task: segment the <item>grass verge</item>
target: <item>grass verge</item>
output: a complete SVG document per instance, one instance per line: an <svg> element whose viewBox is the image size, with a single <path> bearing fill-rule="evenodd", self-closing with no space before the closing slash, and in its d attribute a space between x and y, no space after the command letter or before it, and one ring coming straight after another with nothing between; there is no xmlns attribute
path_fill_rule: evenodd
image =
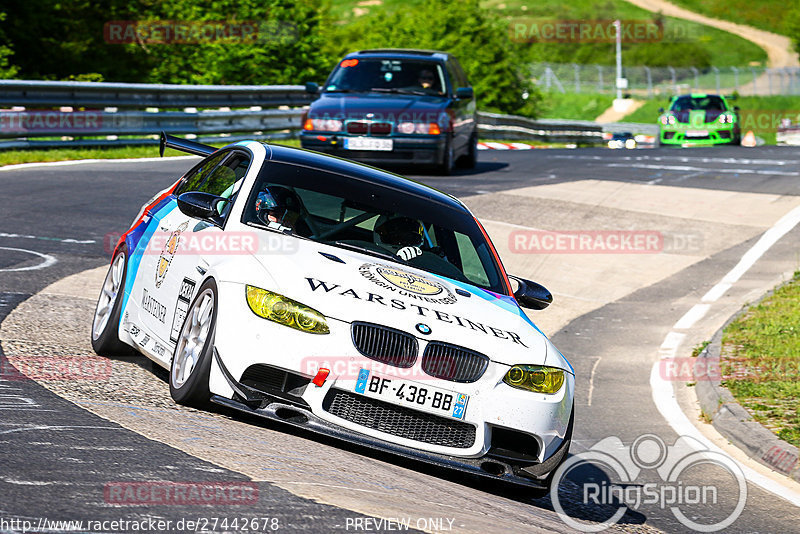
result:
<svg viewBox="0 0 800 534"><path fill-rule="evenodd" d="M541 119L549 119L594 120L613 104L614 95L597 93L576 94L572 93L544 93Z"/></svg>
<svg viewBox="0 0 800 534"><path fill-rule="evenodd" d="M741 24L749 25L764 30L788 35L789 29L785 0L759 0L755 2L751 0L727 0L723 3L716 0L672 0L673 3L686 9L714 18L732 21Z"/></svg>
<svg viewBox="0 0 800 534"><path fill-rule="evenodd" d="M721 371L726 378L723 383L740 403L760 422L782 439L796 446L800 445L800 357L800 270L790 282L777 288L772 294L750 309L726 327L723 336Z"/></svg>
<svg viewBox="0 0 800 534"><path fill-rule="evenodd" d="M95 159L120 159L137 158L158 157L158 145L150 146L125 146L102 148L81 148L17 150L0 151L0 166L24 163L65 161L70 160ZM289 139L275 140L275 144L299 147L299 140ZM168 149L165 153L165 157L187 155L179 151ZM221 144L212 144L217 147L225 146Z"/></svg>

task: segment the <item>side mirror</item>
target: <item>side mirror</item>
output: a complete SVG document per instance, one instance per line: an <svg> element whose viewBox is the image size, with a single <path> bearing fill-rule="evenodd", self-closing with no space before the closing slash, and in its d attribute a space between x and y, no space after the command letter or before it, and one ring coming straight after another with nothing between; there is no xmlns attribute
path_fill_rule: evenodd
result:
<svg viewBox="0 0 800 534"><path fill-rule="evenodd" d="M663 107L660 107L658 111L661 114L663 114L665 110Z"/></svg>
<svg viewBox="0 0 800 534"><path fill-rule="evenodd" d="M461 87L456 89L456 98L458 99L471 100L474 96L474 91L472 87Z"/></svg>
<svg viewBox="0 0 800 534"><path fill-rule="evenodd" d="M316 95L319 91L319 87L317 83L311 82L306 82L305 85L305 92L309 94Z"/></svg>
<svg viewBox="0 0 800 534"><path fill-rule="evenodd" d="M517 282L519 287L513 294L520 306L536 310L542 310L549 306L553 300L552 293L540 284L514 276L509 275L509 277Z"/></svg>
<svg viewBox="0 0 800 534"><path fill-rule="evenodd" d="M209 193L201 192L187 192L180 195L177 200L177 204L180 211L184 214L191 217L209 221L217 225L221 223L218 207L221 202L227 202L227 199Z"/></svg>

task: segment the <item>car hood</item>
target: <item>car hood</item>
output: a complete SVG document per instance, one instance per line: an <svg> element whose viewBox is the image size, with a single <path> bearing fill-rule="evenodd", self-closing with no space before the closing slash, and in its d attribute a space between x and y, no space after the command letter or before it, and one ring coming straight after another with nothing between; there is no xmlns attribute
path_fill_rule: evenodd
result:
<svg viewBox="0 0 800 534"><path fill-rule="evenodd" d="M316 118L332 118L350 120L368 119L376 121L399 122L403 121L432 122L438 121L440 113L446 109L448 102L447 98L418 95L392 94L340 94L324 94L310 105L309 117ZM373 113L371 117L366 116Z"/></svg>
<svg viewBox="0 0 800 534"><path fill-rule="evenodd" d="M713 110L695 109L697 110L687 110L675 112L674 113L677 122L682 123L689 124L694 127L700 127L708 123L713 123L725 111L713 109Z"/></svg>
<svg viewBox="0 0 800 534"><path fill-rule="evenodd" d="M425 341L437 340L460 345L485 354L493 361L510 365L522 363L545 364L548 359L548 347L552 347L546 337L525 315L512 297L500 295L460 282L376 257L304 240L298 240L296 251L275 261L276 257L268 255L254 256L267 271L276 287L265 287L312 307L326 316L346 322L363 321L391 327L410 333ZM548 365L562 367L562 360L554 349ZM431 332L423 336L424 328L425 324Z"/></svg>

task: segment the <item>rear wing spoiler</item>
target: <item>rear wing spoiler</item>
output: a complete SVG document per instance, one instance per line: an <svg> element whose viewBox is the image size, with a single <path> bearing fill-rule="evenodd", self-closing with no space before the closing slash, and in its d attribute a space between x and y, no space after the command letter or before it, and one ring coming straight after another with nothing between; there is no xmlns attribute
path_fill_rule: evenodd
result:
<svg viewBox="0 0 800 534"><path fill-rule="evenodd" d="M160 142L159 153L162 158L166 148L170 148L196 155L205 157L215 152L217 148L190 140L170 135L162 131L160 137Z"/></svg>

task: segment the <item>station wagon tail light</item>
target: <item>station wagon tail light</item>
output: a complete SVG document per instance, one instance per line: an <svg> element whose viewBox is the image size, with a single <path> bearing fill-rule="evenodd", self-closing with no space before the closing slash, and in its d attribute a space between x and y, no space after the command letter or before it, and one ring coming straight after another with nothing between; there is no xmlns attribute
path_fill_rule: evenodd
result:
<svg viewBox="0 0 800 534"><path fill-rule="evenodd" d="M276 293L253 286L246 285L246 298L248 305L253 313L263 318L304 332L316 334L328 334L330 331L323 314L298 302Z"/></svg>
<svg viewBox="0 0 800 534"><path fill-rule="evenodd" d="M338 119L314 119L308 118L304 121L303 128L306 131L322 131L337 132L342 131L343 125L343 121Z"/></svg>
<svg viewBox="0 0 800 534"><path fill-rule="evenodd" d="M564 383L565 378L563 369L544 366L534 365L513 365L503 378L503 382L512 387L530 391L537 393L554 394L560 390Z"/></svg>

